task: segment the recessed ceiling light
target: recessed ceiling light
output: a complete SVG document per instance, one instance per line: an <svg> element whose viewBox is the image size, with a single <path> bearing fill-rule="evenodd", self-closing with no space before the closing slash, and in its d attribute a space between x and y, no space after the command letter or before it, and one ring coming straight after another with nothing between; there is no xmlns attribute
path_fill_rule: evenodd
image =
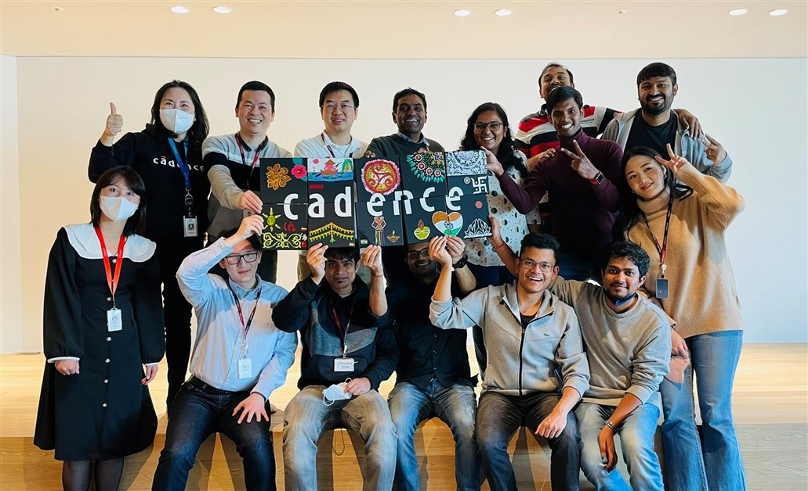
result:
<svg viewBox="0 0 808 491"><path fill-rule="evenodd" d="M54 11L57 12L62 12L64 9L61 7L54 7Z"/></svg>
<svg viewBox="0 0 808 491"><path fill-rule="evenodd" d="M788 9L776 9L769 11L768 15L773 16L780 16L784 15L788 13Z"/></svg>
<svg viewBox="0 0 808 491"><path fill-rule="evenodd" d="M214 8L213 6L213 11L220 14L226 14L231 13L231 9L225 6L215 6Z"/></svg>
<svg viewBox="0 0 808 491"><path fill-rule="evenodd" d="M743 9L734 9L729 11L728 14L731 16L740 16L746 14L749 10L741 8Z"/></svg>
<svg viewBox="0 0 808 491"><path fill-rule="evenodd" d="M617 14L621 15L626 13L628 11L626 10L622 9L617 11Z"/></svg>
<svg viewBox="0 0 808 491"><path fill-rule="evenodd" d="M189 10L187 7L176 5L178 6L172 6L170 9L172 12L180 14L185 14L189 12Z"/></svg>
<svg viewBox="0 0 808 491"><path fill-rule="evenodd" d="M499 9L494 12L494 14L501 17L509 16L513 13L512 10L506 9Z"/></svg>
<svg viewBox="0 0 808 491"><path fill-rule="evenodd" d="M454 10L454 15L460 17L465 17L471 15L472 11L465 9Z"/></svg>

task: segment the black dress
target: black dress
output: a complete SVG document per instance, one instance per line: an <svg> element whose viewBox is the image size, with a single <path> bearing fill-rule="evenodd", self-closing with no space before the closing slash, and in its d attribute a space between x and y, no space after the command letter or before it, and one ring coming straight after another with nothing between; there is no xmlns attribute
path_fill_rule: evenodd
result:
<svg viewBox="0 0 808 491"><path fill-rule="evenodd" d="M34 443L44 450L55 449L56 460L110 459L139 452L153 443L157 420L147 386L140 384L144 373L141 365L159 362L165 353L159 270L153 242L136 235L127 238L119 284L115 297L116 306L121 310L122 331L107 332L107 311L112 305L98 239L92 226L85 224L68 226L60 230L50 252L45 289L43 324L44 351L47 359L66 357L78 358L80 373L68 376L59 374L52 363L46 363L38 409ZM111 263L113 273L117 261Z"/></svg>

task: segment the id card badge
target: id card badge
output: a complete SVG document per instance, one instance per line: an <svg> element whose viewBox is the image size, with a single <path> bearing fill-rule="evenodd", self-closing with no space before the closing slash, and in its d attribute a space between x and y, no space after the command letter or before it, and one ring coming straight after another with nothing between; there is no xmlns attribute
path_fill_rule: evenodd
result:
<svg viewBox="0 0 808 491"><path fill-rule="evenodd" d="M242 358L238 360L238 379L247 379L252 377L251 362L251 358Z"/></svg>
<svg viewBox="0 0 808 491"><path fill-rule="evenodd" d="M120 309L116 308L112 308L107 311L107 326L109 332L122 331L122 318Z"/></svg>
<svg viewBox="0 0 808 491"><path fill-rule="evenodd" d="M354 358L335 358L334 361L334 372L354 372Z"/></svg>
<svg viewBox="0 0 808 491"><path fill-rule="evenodd" d="M667 299L669 295L669 284L667 278L657 278L656 283L656 298L663 299Z"/></svg>
<svg viewBox="0 0 808 491"><path fill-rule="evenodd" d="M183 223L184 237L198 237L198 227L197 216L187 216L183 217Z"/></svg>

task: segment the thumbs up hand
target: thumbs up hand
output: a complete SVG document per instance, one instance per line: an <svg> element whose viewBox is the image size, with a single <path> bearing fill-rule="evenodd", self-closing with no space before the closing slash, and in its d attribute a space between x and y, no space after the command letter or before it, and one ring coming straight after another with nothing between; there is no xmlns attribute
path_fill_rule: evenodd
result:
<svg viewBox="0 0 808 491"><path fill-rule="evenodd" d="M110 102L110 113L107 117L105 130L100 140L105 146L111 146L116 135L121 131L123 124L123 116L117 113L116 107L114 103Z"/></svg>

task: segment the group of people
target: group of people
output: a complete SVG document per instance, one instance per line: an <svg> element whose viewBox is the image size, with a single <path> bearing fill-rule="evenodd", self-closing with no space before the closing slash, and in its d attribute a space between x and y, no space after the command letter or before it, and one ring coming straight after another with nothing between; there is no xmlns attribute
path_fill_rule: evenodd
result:
<svg viewBox="0 0 808 491"><path fill-rule="evenodd" d="M47 357L34 443L63 461L63 486L69 490L118 489L124 457L150 446L158 423L148 389L164 353L168 362L168 428L152 489L183 490L200 445L214 431L231 437L243 461L246 489L276 489L269 399L285 380L301 342L299 390L283 412L283 467L287 489L317 489L317 442L324 431L340 425L354 430L365 443L365 489L419 489L414 433L422 421L437 416L450 427L454 440L457 489L479 489L485 478L492 489L517 489L507 449L514 432L523 425L550 442L553 489L579 489L579 470L598 489L744 490L744 473L731 413L732 383L742 344L742 318L723 232L743 207L742 197L726 184L733 163L719 142L701 132L701 124L690 112L671 108L678 86L675 70L664 63L650 63L636 76L640 108L628 113L584 104L569 68L551 62L537 80L544 105L518 122L515 139L502 106L487 101L472 112L459 148L484 150L488 158L491 237L464 240L449 235L400 248L336 248L318 243L300 254L297 285L289 292L276 285L277 252L261 248L260 158L292 156L266 136L274 116L275 94L264 82L248 81L238 93L235 108L239 131L210 138L205 112L196 91L186 82L170 81L157 92L146 129L117 139L124 122L112 103L103 134L90 154L89 177L94 183L90 223L61 228L50 254L45 292L44 350ZM330 82L319 95L324 131L295 145L294 156L310 158L382 157L445 150L422 133L428 114L425 94L409 87L394 95L392 116L398 132L364 143L350 134L360 106L357 92L345 82ZM628 484L618 471L614 436L618 434L630 475ZM665 473L652 446L661 412ZM466 345L466 329L472 329L479 374L473 376ZM396 371L396 383L386 401L377 388ZM694 419L694 379L702 422L701 433ZM190 325L192 307L198 323L192 351Z"/></svg>

